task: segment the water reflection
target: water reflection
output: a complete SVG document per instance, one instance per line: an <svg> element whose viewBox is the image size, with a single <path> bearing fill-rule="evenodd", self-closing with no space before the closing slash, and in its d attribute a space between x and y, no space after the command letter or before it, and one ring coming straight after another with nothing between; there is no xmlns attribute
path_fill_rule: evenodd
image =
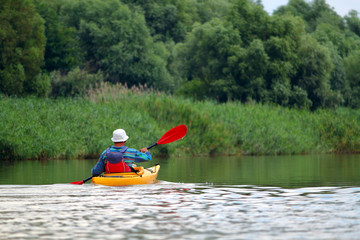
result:
<svg viewBox="0 0 360 240"><path fill-rule="evenodd" d="M29 186L0 185L0 239L25 239L159 239L326 239L356 239L360 230L360 187L319 187L290 189L275 187L232 185L192 184L171 183L163 181L158 184L143 186L133 186L117 188L86 184L81 186L66 184Z"/></svg>
<svg viewBox="0 0 360 240"><path fill-rule="evenodd" d="M299 187L330 186L360 186L360 155L307 155L305 156L274 156L252 157L242 157L240 158L232 157L180 159L170 159L164 164L162 164L161 176L163 180L176 182L180 181L194 183L234 184L249 185L278 186L290 188Z"/></svg>
<svg viewBox="0 0 360 240"><path fill-rule="evenodd" d="M148 167L159 161L161 168L158 179L170 182L193 183L202 183L240 185L275 186L287 188L291 188L325 186L360 186L360 155L307 155L305 156L279 156L257 157L228 157L206 158L185 158L155 159L154 163L149 163L144 167ZM28 161L0 162L0 184L44 184L65 183L82 180L90 176L90 171L97 160L50 160L48 161Z"/></svg>

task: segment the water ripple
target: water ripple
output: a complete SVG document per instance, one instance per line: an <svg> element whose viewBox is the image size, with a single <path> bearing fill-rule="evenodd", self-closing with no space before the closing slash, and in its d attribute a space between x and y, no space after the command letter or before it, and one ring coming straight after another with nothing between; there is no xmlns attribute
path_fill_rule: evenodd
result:
<svg viewBox="0 0 360 240"><path fill-rule="evenodd" d="M188 184L161 182L153 185L122 187L115 188L86 184L79 186L67 184L26 186L0 185L0 239L114 239L280 239L358 239L360 231L360 187L326 187L287 189L274 187L197 184Z"/></svg>

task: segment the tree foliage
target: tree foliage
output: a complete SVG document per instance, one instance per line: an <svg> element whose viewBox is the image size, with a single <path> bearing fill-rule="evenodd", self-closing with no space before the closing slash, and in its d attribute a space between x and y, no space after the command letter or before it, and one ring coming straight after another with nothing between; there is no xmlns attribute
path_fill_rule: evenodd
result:
<svg viewBox="0 0 360 240"><path fill-rule="evenodd" d="M48 82L48 78L39 76L44 59L45 38L44 29L44 21L37 12L33 4L30 0L2 0L0 7L0 23L1 21L0 32L0 92L7 94L21 95L25 93L30 93L46 95L49 86ZM45 88L41 90L37 90L38 87Z"/></svg>
<svg viewBox="0 0 360 240"><path fill-rule="evenodd" d="M241 44L241 40L237 30L232 27L231 24L226 24L218 19L213 19L212 21L196 26L188 36L184 44L178 44L177 48L178 56L176 56L179 62L179 68L185 78L190 81L195 80L202 83L201 85L195 84L196 88L191 90L197 95L199 95L196 91L202 91L203 88L208 89L203 97L211 97L216 96L219 100L223 101L227 100L229 92L229 88L233 84L229 84L228 76L229 72L228 58L235 54ZM184 87L184 88L188 89L187 82Z"/></svg>
<svg viewBox="0 0 360 240"><path fill-rule="evenodd" d="M80 47L78 42L76 38L76 32L74 27L68 26L63 23L59 11L62 7L61 2L57 1L41 1L37 0L37 4L36 4L38 11L45 21L46 46L45 49L45 64L44 69L50 72L56 70L60 70L65 72L69 71L73 68L81 65L82 55Z"/></svg>
<svg viewBox="0 0 360 240"><path fill-rule="evenodd" d="M77 1L67 1L62 11L65 19L65 23L76 29L77 35L83 52L89 68L95 71L99 69L108 74L108 80L112 82L125 82L131 85L142 84L146 84L162 89L171 88L171 77L166 68L166 63L167 53L165 47L160 43L154 42L146 25L144 16L137 12L131 12L129 8L117 0L109 0L105 1L97 0L81 0Z"/></svg>
<svg viewBox="0 0 360 240"><path fill-rule="evenodd" d="M359 107L359 76L358 72L360 44L360 21L358 12L352 10L344 17L339 16L324 0L289 0L288 4L280 7L271 16L265 11L260 0L92 0L3 0L0 9L0 17L2 24L0 28L0 61L1 92L10 95L33 94L45 97L51 89L51 96L73 96L81 94L101 81L118 82L130 85L142 85L198 99L215 99L221 102L232 101L272 103L284 106L313 109L342 106Z"/></svg>
<svg viewBox="0 0 360 240"><path fill-rule="evenodd" d="M325 0L313 0L309 2L302 0L289 0L288 4L279 8L279 9L275 11L275 14L280 15L290 14L291 15L298 16L305 20L307 32L312 32L316 29L319 24L325 23L333 25L335 27L344 28L344 20L327 4Z"/></svg>
<svg viewBox="0 0 360 240"><path fill-rule="evenodd" d="M345 20L348 26L349 30L353 32L358 36L360 36L360 24L359 13L355 10L351 10L347 16L345 16Z"/></svg>
<svg viewBox="0 0 360 240"><path fill-rule="evenodd" d="M347 77L350 90L349 89L348 94L346 97L347 100L349 105L353 107L359 108L360 106L360 54L360 50L357 50L349 55L345 60L345 69Z"/></svg>

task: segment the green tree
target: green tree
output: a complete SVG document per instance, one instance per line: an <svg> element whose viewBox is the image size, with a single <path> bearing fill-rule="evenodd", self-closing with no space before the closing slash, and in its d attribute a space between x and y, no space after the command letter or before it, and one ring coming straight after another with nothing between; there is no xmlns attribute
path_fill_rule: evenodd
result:
<svg viewBox="0 0 360 240"><path fill-rule="evenodd" d="M331 73L330 82L330 86L332 90L337 91L342 97L346 94L347 88L347 83L345 75L345 71L343 62L343 58L348 55L354 45L353 46L352 41L348 41L348 40L344 32L338 28L332 26L328 24L320 24L315 31L311 34L317 41L328 49L330 54L331 60L333 65L333 69Z"/></svg>
<svg viewBox="0 0 360 240"><path fill-rule="evenodd" d="M196 11L197 7L197 1L189 0L150 0L152 1L144 0L123 0L123 2L127 4L136 12L140 7L145 17L146 23L150 30L151 35L157 39L161 41L170 41L179 42L184 40L187 32L191 31L193 23L199 20L198 15Z"/></svg>
<svg viewBox="0 0 360 240"><path fill-rule="evenodd" d="M274 13L276 15L283 15L290 14L294 16L299 16L306 21L306 28L307 32L312 32L316 29L319 24L323 23L327 23L342 29L344 28L344 20L327 4L325 0L313 0L309 3L304 0L289 0L288 4L284 6L279 7Z"/></svg>
<svg viewBox="0 0 360 240"><path fill-rule="evenodd" d="M313 38L307 36L300 47L299 54L301 61L297 75L293 80L292 84L306 91L309 99L312 103L311 108L314 109L321 107L333 107L341 104L342 98L338 93L331 90L330 85L331 72L333 71L333 65L331 59L329 50L323 46L322 46Z"/></svg>
<svg viewBox="0 0 360 240"><path fill-rule="evenodd" d="M267 23L269 20L269 16L264 10L262 6L258 4L256 4L252 1L246 0L234 0L234 2L229 13L226 18L227 21L232 23L235 29L237 29L241 34L241 38L245 46L249 45L254 39L265 39L267 34L266 27Z"/></svg>
<svg viewBox="0 0 360 240"><path fill-rule="evenodd" d="M360 37L360 21L359 14L356 10L352 10L348 13L349 14L344 17L347 25L349 29Z"/></svg>
<svg viewBox="0 0 360 240"><path fill-rule="evenodd" d="M162 41L166 41L168 37L169 38L175 41L179 41L184 39L186 32L186 27L179 21L178 16L179 13L177 7L172 3L165 1L141 1L127 0L123 2L125 2L135 10L139 7L143 12L145 17L146 23L150 30L150 35L155 36Z"/></svg>
<svg viewBox="0 0 360 240"><path fill-rule="evenodd" d="M131 12L129 8L118 0L80 0L78 1L67 1L65 6L62 9L62 13L68 26L76 28L82 50L83 49L88 68L92 71L101 70L106 74L111 82L122 82L130 85L145 84L161 89L169 89L172 85L172 78L166 68L168 53L163 44L154 42L145 23L144 16L136 11Z"/></svg>
<svg viewBox="0 0 360 240"><path fill-rule="evenodd" d="M306 19L306 17L311 11L311 7L306 1L302 0L289 0L287 5L281 6L276 10L274 12L275 15L283 15L290 14L294 16L300 16L304 19Z"/></svg>
<svg viewBox="0 0 360 240"><path fill-rule="evenodd" d="M335 47L336 47L338 54L342 57L343 57L347 56L350 51L352 51L355 46L351 41L348 41L347 37L344 31L334 26L327 23L322 23L324 24L319 24L316 29L311 35L312 36L319 42L324 45L325 45L330 42Z"/></svg>
<svg viewBox="0 0 360 240"><path fill-rule="evenodd" d="M46 95L49 90L50 85L49 80L46 76L39 75L41 71L41 67L44 60L45 36L44 31L44 22L36 10L31 0L3 0L0 5L0 20L1 24L0 29L0 91L6 94L22 95L27 93L31 94Z"/></svg>
<svg viewBox="0 0 360 240"><path fill-rule="evenodd" d="M232 89L233 94L233 98L238 99L245 101L251 99L259 101L264 100L266 93L266 83L264 77L268 70L269 64L269 58L264 48L263 43L258 39L254 39L250 44L248 48L244 49L239 49L233 54L235 55L229 57L229 67L230 73L233 78L235 83Z"/></svg>
<svg viewBox="0 0 360 240"><path fill-rule="evenodd" d="M268 37L264 42L266 52L270 59L269 66L269 70L267 74L268 87L272 85L274 80L277 84L281 83L285 86L296 73L298 71L299 61L297 51L305 34L304 25L303 21L300 18L287 15L281 17L277 16L273 16L268 23L267 26Z"/></svg>
<svg viewBox="0 0 360 240"><path fill-rule="evenodd" d="M206 24L197 25L187 37L185 43L178 44L177 49L177 53L178 68L181 73L181 76L188 80L190 85L209 89L205 94L209 97L216 98L222 101L226 101L229 93L229 88L232 84L231 79L228 80L229 73L228 58L234 54L234 52L238 50L241 43L239 32L229 24L225 23L219 19L214 19ZM193 89L185 84L184 88L188 89L203 91L202 89ZM192 80L197 80L196 84L191 83ZM203 81L201 86L198 81ZM198 92L193 94L199 96Z"/></svg>
<svg viewBox="0 0 360 240"><path fill-rule="evenodd" d="M360 54L360 50L359 50L352 52L344 61L345 65L346 77L348 81L350 90L349 88L348 94L346 97L347 104L352 107L356 108L360 108Z"/></svg>
<svg viewBox="0 0 360 240"><path fill-rule="evenodd" d="M73 27L69 27L64 24L61 19L60 12L63 2L62 0L36 0L36 6L39 13L45 21L46 48L45 49L45 62L44 69L50 72L56 70L61 70L66 72L77 66L81 66L81 52L77 39L76 41L75 28Z"/></svg>
<svg viewBox="0 0 360 240"><path fill-rule="evenodd" d="M205 0L207 1L202 0L193 1L195 2L197 17L199 18L194 18L197 22L204 23L210 21L214 18L218 18L222 19L226 16L227 16L231 8L231 0L224 0L220 1L216 0Z"/></svg>

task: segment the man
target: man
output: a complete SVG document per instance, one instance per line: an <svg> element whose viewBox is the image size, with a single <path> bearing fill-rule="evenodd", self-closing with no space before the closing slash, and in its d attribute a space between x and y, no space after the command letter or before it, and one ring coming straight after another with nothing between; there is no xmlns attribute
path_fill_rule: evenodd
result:
<svg viewBox="0 0 360 240"><path fill-rule="evenodd" d="M129 172L133 171L133 167L134 163L147 161L151 161L151 155L146 147L143 148L139 151L135 149L126 147L125 144L128 138L124 129L118 129L113 132L113 136L111 139L114 143L114 145L105 150L101 155L97 163L94 167L91 172L93 176L97 176L104 172L108 173L121 172Z"/></svg>

